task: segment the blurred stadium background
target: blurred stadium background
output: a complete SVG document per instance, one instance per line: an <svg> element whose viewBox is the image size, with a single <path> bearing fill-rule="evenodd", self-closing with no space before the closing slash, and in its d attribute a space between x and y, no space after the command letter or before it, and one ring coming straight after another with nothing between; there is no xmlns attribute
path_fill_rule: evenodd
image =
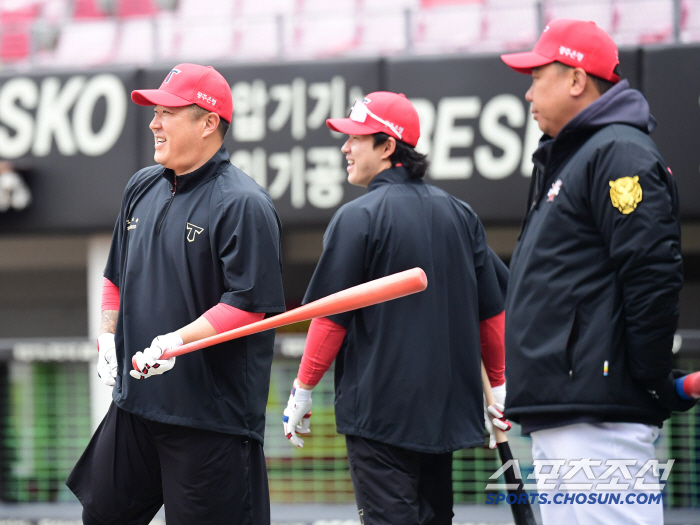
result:
<svg viewBox="0 0 700 525"><path fill-rule="evenodd" d="M289 309L298 306L321 250L322 233L336 208L363 192L345 183L340 137L324 129L325 117L344 116L353 100L379 88L407 93L419 110L423 128L419 149L430 154L433 166L429 180L470 203L483 219L492 248L508 263L517 236L529 179L529 157L539 136L523 96L530 79L510 72L499 60L498 53L530 48L549 19L563 17L593 20L610 33L621 48L622 75L645 94L660 125L654 136L674 171L681 194L685 279L675 351L678 368L700 370L700 0L0 0L0 524L78 523L79 507L63 482L105 410L111 392L94 379L101 275L123 187L138 167L153 163L148 110L130 104L130 89L158 86L169 68L184 60L214 65L224 74L234 90L234 121L226 143L234 162L270 191L284 225L285 292ZM334 432L332 373L327 374L314 395L313 436L302 451L291 447L281 433L281 412L297 369L307 323L278 330L269 401L266 450L275 523L357 524L343 438ZM664 427L657 445L659 459L676 459L664 493L668 523L700 523L700 416L697 409L674 417ZM454 454L455 522L509 523L509 509L485 506L487 480L499 466L496 455L485 447ZM529 441L513 430L510 439L525 476L532 471Z"/></svg>

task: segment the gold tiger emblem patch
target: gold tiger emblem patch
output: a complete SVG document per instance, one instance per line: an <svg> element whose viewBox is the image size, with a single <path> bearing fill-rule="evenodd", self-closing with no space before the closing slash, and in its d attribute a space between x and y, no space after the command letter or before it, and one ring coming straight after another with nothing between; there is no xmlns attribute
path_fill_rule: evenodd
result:
<svg viewBox="0 0 700 525"><path fill-rule="evenodd" d="M609 182L610 188L610 196L612 204L615 207L623 214L629 214L635 210L638 203L642 201L642 188L639 182L639 175L632 177L623 177Z"/></svg>

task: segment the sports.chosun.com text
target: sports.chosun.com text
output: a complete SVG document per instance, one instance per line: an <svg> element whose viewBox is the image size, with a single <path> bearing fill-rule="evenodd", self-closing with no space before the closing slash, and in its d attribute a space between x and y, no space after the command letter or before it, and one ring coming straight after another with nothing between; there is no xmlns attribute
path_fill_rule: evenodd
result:
<svg viewBox="0 0 700 525"><path fill-rule="evenodd" d="M644 493L646 492L621 494L619 493L605 493L589 492L585 493L565 492L558 492L554 493L540 493L500 494L488 493L486 499L486 504L498 504L504 502L508 504L522 504L526 503L537 504L618 504L662 504L662 498L661 493Z"/></svg>

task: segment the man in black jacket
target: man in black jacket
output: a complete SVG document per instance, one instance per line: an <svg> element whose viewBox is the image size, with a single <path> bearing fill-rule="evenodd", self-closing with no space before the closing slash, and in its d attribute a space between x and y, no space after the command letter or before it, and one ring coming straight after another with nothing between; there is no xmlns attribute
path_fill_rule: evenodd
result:
<svg viewBox="0 0 700 525"><path fill-rule="evenodd" d="M500 284L508 270L487 245L484 228L474 211L465 203L422 180L428 168L426 156L414 150L420 135L418 112L403 94L376 92L356 101L348 118L328 119L328 128L349 135L341 149L348 162L348 182L368 189L366 194L342 206L333 217L324 236L324 249L303 301L307 303L349 287L417 266L425 269L429 287L421 293L350 312L317 319L311 323L299 371L283 419L285 434L295 446L304 446L297 433L307 433L312 390L335 359L335 412L338 433L346 435L349 465L360 518L365 525L440 525L453 523L452 454L455 450L484 445L484 419L480 360L484 363L498 403L506 395L503 371L503 292ZM498 407L490 406L488 418L501 429L509 429Z"/></svg>
<svg viewBox="0 0 700 525"><path fill-rule="evenodd" d="M270 523L269 495L263 447L263 436L275 333L266 332L223 343L176 358L160 359L165 350L226 331L284 310L281 272L280 223L269 195L248 176L231 164L222 143L233 114L230 86L215 69L195 64L179 64L169 72L159 88L132 92L134 103L153 107L152 129L156 164L138 171L126 186L105 272L98 368L101 379L113 389L113 404L66 482L84 506L83 521L86 525L147 525L163 504L168 525L223 524L257 525Z"/></svg>
<svg viewBox="0 0 700 525"><path fill-rule="evenodd" d="M663 512L658 487L649 494L656 504L635 504L642 483L658 484L658 471L643 468L654 456L653 440L672 410L688 410L693 404L674 395L671 345L678 318L678 294L683 282L680 246L679 203L672 172L648 135L656 125L643 96L619 78L617 49L612 39L592 22L560 19L551 21L531 52L502 55L504 62L518 72L532 74L532 85L525 96L544 135L533 157L534 167L526 219L513 255L506 304L506 365L508 372L507 416L520 423L525 434L531 434L539 489L605 491L630 489L631 499L623 504L578 504L572 497L553 502L554 493L546 493L549 503L540 506L545 524L604 523L663 523ZM609 469L615 470L614 460L634 461L627 467L639 480L627 480L617 472L622 484L612 485ZM592 460L585 469L567 461ZM540 467L554 464L549 475Z"/></svg>

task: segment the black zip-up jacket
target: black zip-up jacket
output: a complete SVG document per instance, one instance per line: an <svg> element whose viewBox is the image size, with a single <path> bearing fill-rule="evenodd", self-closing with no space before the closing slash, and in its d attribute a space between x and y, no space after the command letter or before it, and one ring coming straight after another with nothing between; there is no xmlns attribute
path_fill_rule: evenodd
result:
<svg viewBox="0 0 700 525"><path fill-rule="evenodd" d="M677 323L682 273L678 195L671 171L649 136L655 124L643 95L622 81L572 119L554 139L545 136L533 158L535 167L530 192L529 209L513 256L506 305L506 325L507 417L531 427L552 427L564 420L625 421L660 425L671 414L644 389L643 381L669 376L672 366L672 341Z"/></svg>
<svg viewBox="0 0 700 525"><path fill-rule="evenodd" d="M324 235L324 249L303 301L307 303L343 289L397 272L420 266L426 273L429 287L421 293L328 317L348 330L345 341L335 362L335 407L337 430L342 434L358 436L414 451L429 453L444 453L484 444L484 425L480 362L479 322L502 312L504 308L500 280L507 277L507 269L490 249L480 220L467 204L420 179L410 179L405 167L392 167L378 174L370 183L366 194L342 206L333 217Z"/></svg>
<svg viewBox="0 0 700 525"><path fill-rule="evenodd" d="M270 196L248 176L230 163L227 151L222 147L208 162L193 172L176 177L173 171L158 165L142 169L131 178L125 190L104 276L120 288L120 304L115 339L119 368L112 397L118 407L148 419L165 423L248 436L263 442L274 340L274 330L223 343L178 357L174 369L162 375L143 380L133 379L129 374L133 354L149 346L155 336L174 331L190 323L219 302L250 312L278 313L284 311L280 241L281 226Z"/></svg>

